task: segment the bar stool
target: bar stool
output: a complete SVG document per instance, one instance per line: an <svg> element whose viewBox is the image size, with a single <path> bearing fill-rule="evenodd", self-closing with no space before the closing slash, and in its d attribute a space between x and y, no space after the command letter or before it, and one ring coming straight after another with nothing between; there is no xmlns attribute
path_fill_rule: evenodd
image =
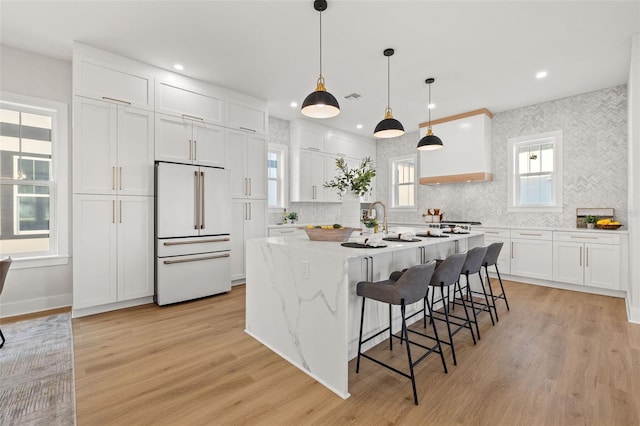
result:
<svg viewBox="0 0 640 426"><path fill-rule="evenodd" d="M454 297L457 290L462 294L459 285L459 278L467 255L466 253L452 254L439 264L431 278L424 302L429 311L432 320L438 320L446 323L449 341L440 339L440 343L446 344L451 347L454 365L457 365L453 336L461 330L465 328L469 329L474 345L476 344L475 337L464 299L461 299L465 315L465 318L452 315L449 312L449 288L454 285ZM439 302L443 302L443 312L441 313L434 311L434 305ZM435 288L440 288L440 299L434 300ZM430 291L431 293L431 304L428 303L428 297ZM458 320L463 322L452 322L451 318ZM424 328L426 328L426 316L424 319ZM455 325L457 327L452 331L451 325ZM445 287L447 291L446 297L444 291ZM443 314L444 318L438 316Z"/></svg>
<svg viewBox="0 0 640 426"><path fill-rule="evenodd" d="M486 278L490 293L497 322L499 320L496 303L496 300L503 299L508 311L510 309L501 278L497 265L497 261L503 245L503 241L490 244L487 248L487 252L483 261L483 266L485 269ZM500 286L502 292L498 295L494 295L490 278L488 272L488 266L494 266L496 271Z"/></svg>
<svg viewBox="0 0 640 426"><path fill-rule="evenodd" d="M489 312L491 319L493 325L494 323L493 314L491 308L492 306L486 293L482 276L481 271L488 247L480 246L468 250L467 255L461 273L466 279L465 285L460 284L460 290L466 290L467 298L470 302L473 315L473 322L475 326L478 339L481 339L477 318L477 314L481 312ZM481 284L482 292L472 290L469 281L469 276L477 273ZM485 300L484 304L480 302L476 303L473 298L474 294L483 295ZM464 303L456 300L455 292L454 293L453 305ZM463 299L462 292L459 299Z"/></svg>
<svg viewBox="0 0 640 426"><path fill-rule="evenodd" d="M358 282L356 291L357 295L363 297L360 324L356 373L359 373L360 363L360 358L364 357L411 380L415 405L418 405L418 400L415 381L414 367L431 353L435 352L440 354L445 374L448 372L439 340L431 347L425 346L416 342L409 340L405 315L407 305L424 299L427 291L427 285L433 275L435 267L435 260L431 262L411 267L396 280L388 280L376 282ZM391 329L391 322L387 328L364 340L362 340L365 306L367 298L392 305L400 305L402 323L401 336L395 336ZM387 331L390 333L390 339L396 337L402 342L407 341L406 348L409 369L409 374L395 368L362 352L362 345ZM417 360L413 361L411 353L410 345L415 345L427 350L425 354L421 355Z"/></svg>

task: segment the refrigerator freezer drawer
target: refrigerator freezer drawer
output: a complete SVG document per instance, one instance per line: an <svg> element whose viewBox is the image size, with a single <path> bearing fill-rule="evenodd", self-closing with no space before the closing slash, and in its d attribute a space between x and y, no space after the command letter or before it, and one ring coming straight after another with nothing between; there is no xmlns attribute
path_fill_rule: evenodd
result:
<svg viewBox="0 0 640 426"><path fill-rule="evenodd" d="M183 238L163 239L156 239L157 248L156 252L158 257L178 256L182 255L203 253L230 250L231 246L230 235L220 235L218 236Z"/></svg>
<svg viewBox="0 0 640 426"><path fill-rule="evenodd" d="M156 302L159 306L203 297L229 291L231 287L230 257L228 252L216 252L194 255L181 256L162 258L156 258L157 269L156 280Z"/></svg>

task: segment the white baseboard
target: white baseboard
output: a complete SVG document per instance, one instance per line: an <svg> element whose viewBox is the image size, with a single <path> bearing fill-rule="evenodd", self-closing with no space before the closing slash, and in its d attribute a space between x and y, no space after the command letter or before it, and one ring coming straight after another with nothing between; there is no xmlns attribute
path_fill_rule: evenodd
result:
<svg viewBox="0 0 640 426"><path fill-rule="evenodd" d="M630 298L627 297L626 301L627 307L628 322L640 324L640 308L631 306L630 303Z"/></svg>
<svg viewBox="0 0 640 426"><path fill-rule="evenodd" d="M46 297L24 300L0 304L0 318L10 317L65 307L71 306L72 302L72 293L67 293L58 295Z"/></svg>
<svg viewBox="0 0 640 426"><path fill-rule="evenodd" d="M87 308L77 309L72 309L72 317L75 318L107 312L120 309L154 303L153 302L153 296L136 299L96 306Z"/></svg>

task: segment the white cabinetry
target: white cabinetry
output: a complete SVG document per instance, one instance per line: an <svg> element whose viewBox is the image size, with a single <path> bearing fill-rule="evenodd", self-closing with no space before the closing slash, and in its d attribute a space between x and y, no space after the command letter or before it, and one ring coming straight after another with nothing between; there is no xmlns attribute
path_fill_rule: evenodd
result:
<svg viewBox="0 0 640 426"><path fill-rule="evenodd" d="M206 88L196 87L187 82L183 82L181 87L166 81L158 81L156 84L156 103L155 108L156 112L172 115L176 115L185 118L218 125L224 125L224 99L222 91L217 91L208 86Z"/></svg>
<svg viewBox="0 0 640 426"><path fill-rule="evenodd" d="M268 133L268 114L265 102L251 99L247 97L241 97L237 94L228 96L226 102L226 127L255 133L265 135Z"/></svg>
<svg viewBox="0 0 640 426"><path fill-rule="evenodd" d="M499 270L501 274L511 274L511 242L509 229L489 228L491 229L477 228L473 228L484 233L484 245L487 246L493 243L499 242L503 243L497 262Z"/></svg>
<svg viewBox="0 0 640 426"><path fill-rule="evenodd" d="M74 193L114 194L127 195L153 195L153 168L154 144L153 113L148 111L104 101L75 96L74 104Z"/></svg>
<svg viewBox="0 0 640 426"><path fill-rule="evenodd" d="M104 195L74 195L74 254L73 271L74 279L73 306L76 310L153 295L153 197L119 197Z"/></svg>
<svg viewBox="0 0 640 426"><path fill-rule="evenodd" d="M92 98L118 102L124 105L150 110L154 109L154 77L148 68L133 61L107 54L108 60L104 60L75 53L73 61L73 88L74 94ZM94 50L76 43L74 50L79 46L83 50Z"/></svg>
<svg viewBox="0 0 640 426"><path fill-rule="evenodd" d="M549 280L552 280L553 249L552 236L552 231L511 230L511 253L510 272L512 275Z"/></svg>
<svg viewBox="0 0 640 426"><path fill-rule="evenodd" d="M304 230L298 228L298 226L284 226L284 225L277 228L269 228L268 233L268 237L277 236L287 237L296 236L301 236L306 234Z"/></svg>
<svg viewBox="0 0 640 426"><path fill-rule="evenodd" d="M156 132L155 147L155 160L218 167L226 167L226 149L225 136L223 127L198 120L194 120L184 116L180 117L163 114L156 114L155 123Z"/></svg>
<svg viewBox="0 0 640 426"><path fill-rule="evenodd" d="M245 240L249 238L257 238L264 237L266 233L266 212L267 200L245 199L232 199L232 206L231 255L231 279L234 280L245 278Z"/></svg>
<svg viewBox="0 0 640 426"><path fill-rule="evenodd" d="M266 137L248 132L226 129L226 140L229 147L230 157L231 177L232 198L266 199L267 194L266 177L266 154L267 150Z"/></svg>
<svg viewBox="0 0 640 426"><path fill-rule="evenodd" d="M555 232L554 237L554 247L553 280L562 282L616 290L620 290L620 240L619 235L602 233L568 232Z"/></svg>

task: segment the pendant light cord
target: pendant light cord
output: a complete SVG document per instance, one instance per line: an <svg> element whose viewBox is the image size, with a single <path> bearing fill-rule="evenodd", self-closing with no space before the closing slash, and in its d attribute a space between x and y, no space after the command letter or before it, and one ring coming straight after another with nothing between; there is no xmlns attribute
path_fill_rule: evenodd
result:
<svg viewBox="0 0 640 426"><path fill-rule="evenodd" d="M429 123L428 127L431 127L431 84L433 83L429 83L428 86L428 103L427 107L428 109Z"/></svg>
<svg viewBox="0 0 640 426"><path fill-rule="evenodd" d="M322 13L320 10L319 14L320 16L319 20L320 24L319 30L320 40L319 44L320 48L319 52L320 58L319 56L320 70L320 77L322 77Z"/></svg>
<svg viewBox="0 0 640 426"><path fill-rule="evenodd" d="M390 56L387 56L388 62L388 102L387 109L390 109Z"/></svg>

